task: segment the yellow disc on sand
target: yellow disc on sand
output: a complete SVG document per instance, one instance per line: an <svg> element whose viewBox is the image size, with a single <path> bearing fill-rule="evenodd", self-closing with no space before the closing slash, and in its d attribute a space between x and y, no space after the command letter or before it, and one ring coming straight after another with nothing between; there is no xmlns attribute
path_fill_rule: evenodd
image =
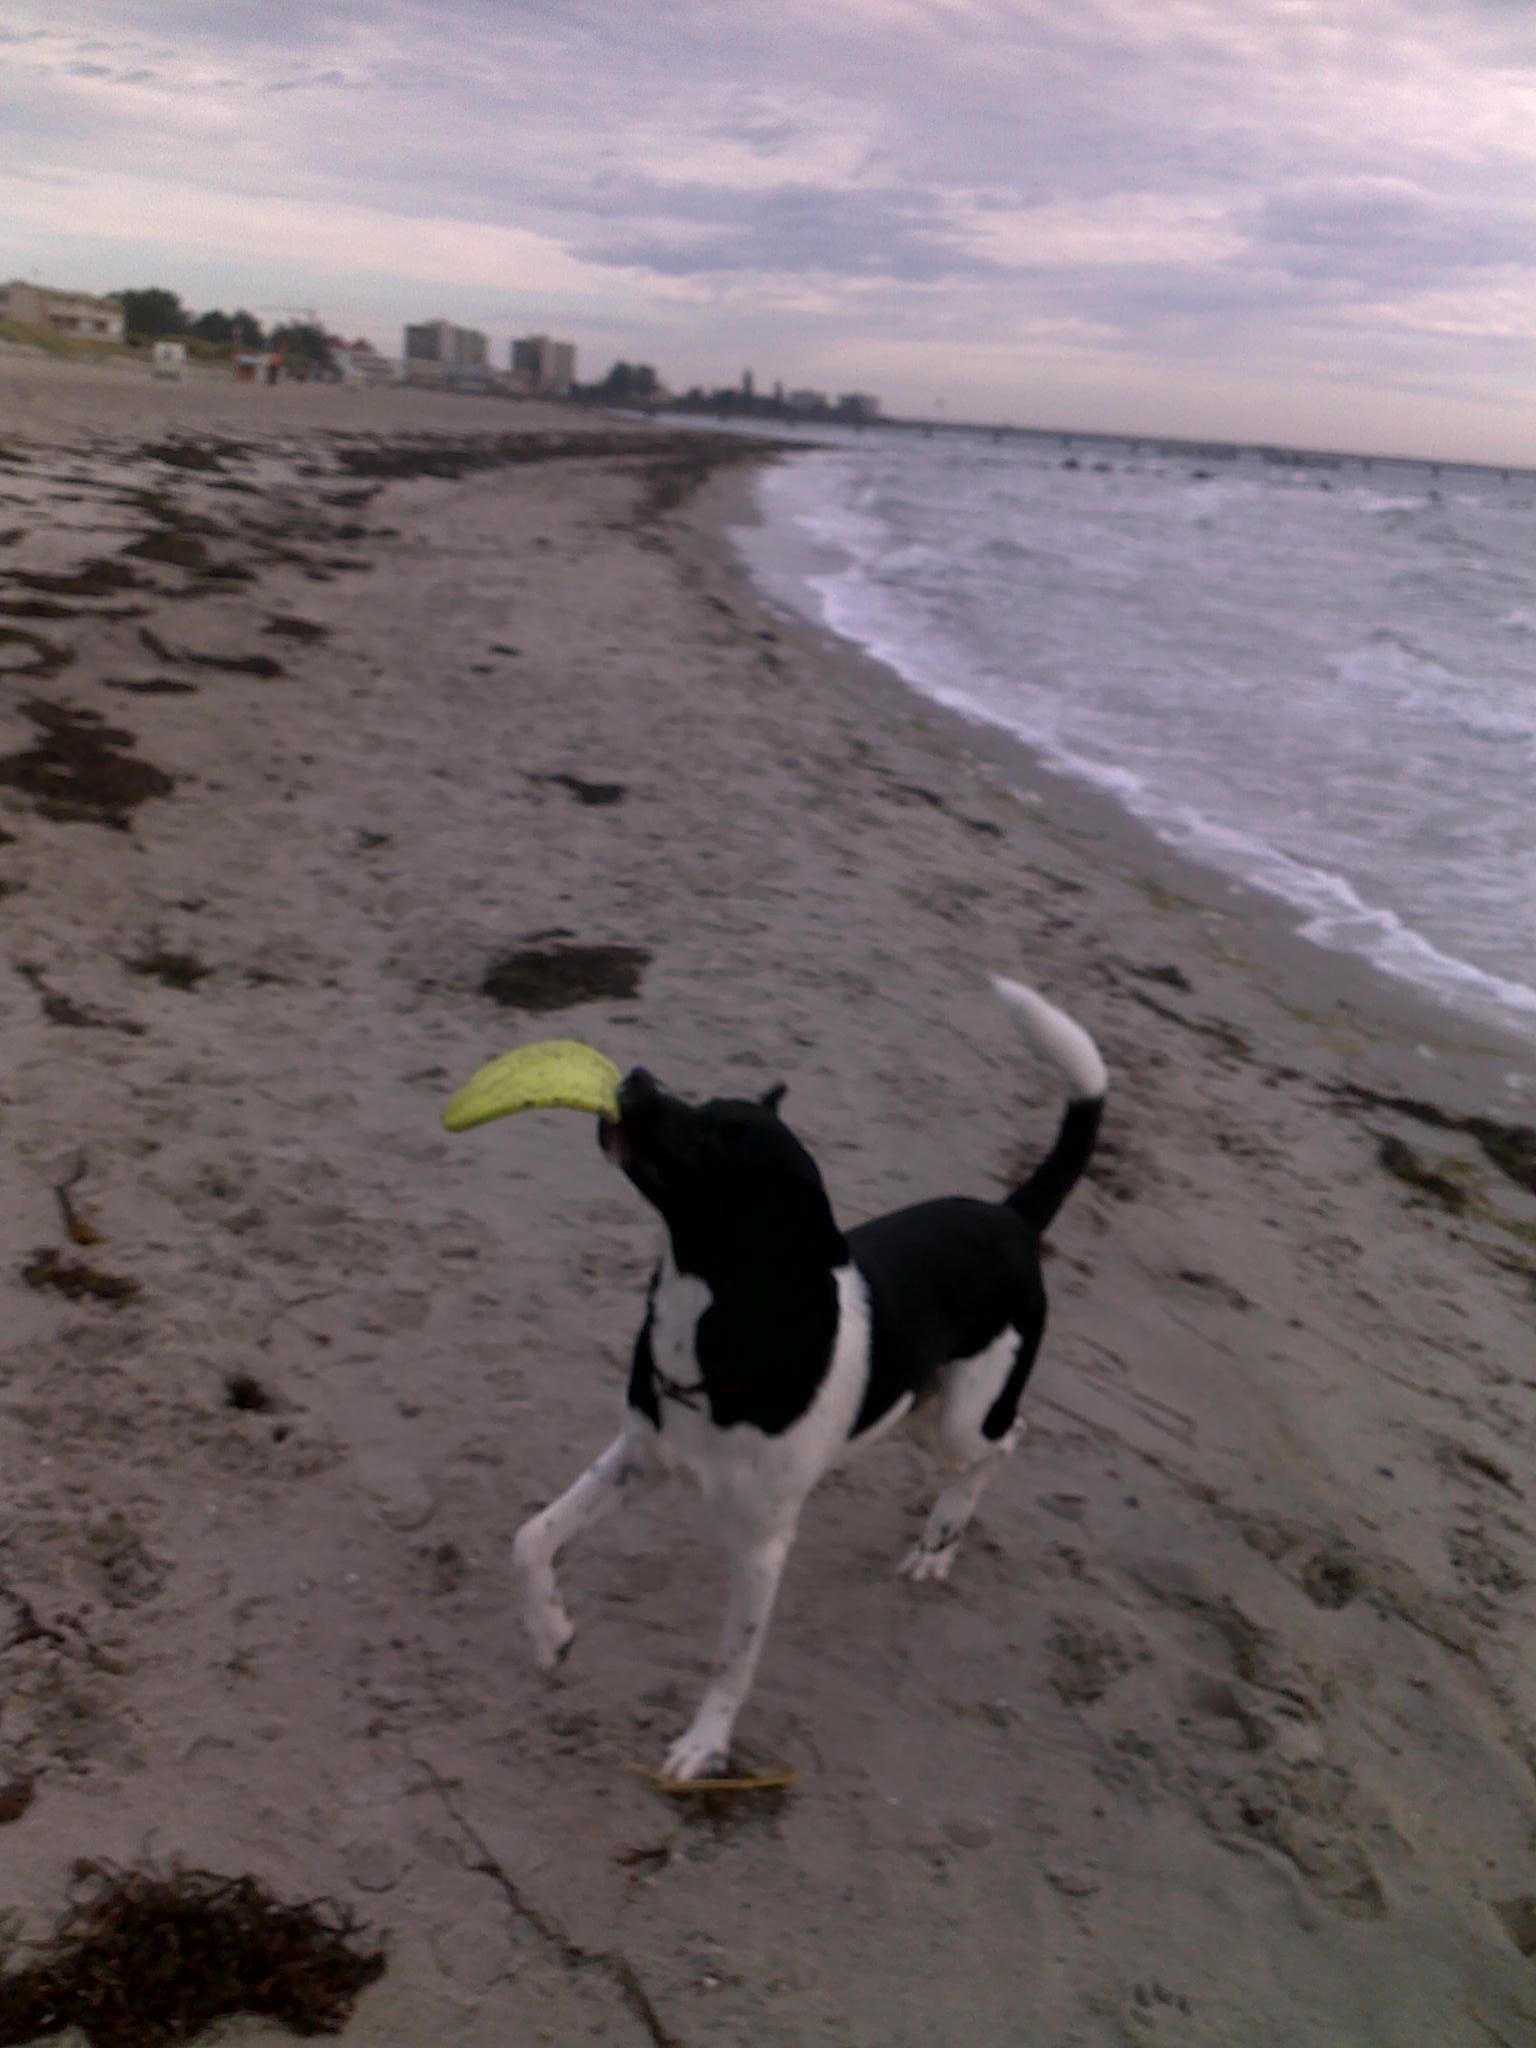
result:
<svg viewBox="0 0 1536 2048"><path fill-rule="evenodd" d="M553 1040L526 1045L492 1060L453 1096L443 1115L444 1128L457 1133L523 1110L550 1107L591 1112L613 1121L618 1117L619 1068L598 1050L577 1041Z"/></svg>

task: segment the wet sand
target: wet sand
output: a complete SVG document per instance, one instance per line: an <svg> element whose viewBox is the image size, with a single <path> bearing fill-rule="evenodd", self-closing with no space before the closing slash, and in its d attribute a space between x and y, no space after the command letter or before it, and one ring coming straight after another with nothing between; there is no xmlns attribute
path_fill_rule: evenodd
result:
<svg viewBox="0 0 1536 2048"><path fill-rule="evenodd" d="M389 1937L390 1965L351 2021L360 2043L1123 2044L1517 2043L1536 2027L1530 1451L1535 1420L1536 1195L1500 1048L1424 1022L1316 970L1239 900L1212 901L1072 792L1029 777L857 659L757 600L722 544L711 445L554 411L395 392L262 391L34 366L0 359L0 905L5 1022L0 1480L0 1905L47 1929L79 1855L173 1858L348 1902ZM449 1139L436 1122L450 1088L508 1043L573 1034L692 1093L789 1083L787 1106L848 1221L926 1193L1002 1189L1048 1140L1058 1105L986 991L990 970L1034 980L1094 1029L1113 1073L1104 1151L1053 1235L1052 1319L1020 1452L990 1492L949 1587L908 1587L893 1572L932 1495L921 1454L893 1441L827 1484L809 1510L740 1737L743 1764L797 1769L788 1793L703 1812L667 1803L642 1778L690 1713L718 1615L722 1573L693 1504L662 1497L599 1531L564 1571L579 1638L555 1684L530 1666L508 1600L510 1536L611 1434L654 1235L578 1118L548 1115Z"/></svg>

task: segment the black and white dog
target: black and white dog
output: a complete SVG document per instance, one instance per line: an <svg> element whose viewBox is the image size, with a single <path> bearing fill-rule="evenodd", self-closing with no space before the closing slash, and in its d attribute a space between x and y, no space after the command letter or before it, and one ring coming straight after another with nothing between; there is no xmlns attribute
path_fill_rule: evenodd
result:
<svg viewBox="0 0 1536 2048"><path fill-rule="evenodd" d="M779 1088L757 1102L722 1099L690 1107L637 1069L620 1086L618 1120L601 1125L602 1147L660 1214L666 1233L637 1341L621 1434L565 1494L520 1528L513 1555L525 1621L540 1665L553 1669L573 1638L553 1566L570 1539L671 1471L687 1473L701 1488L729 1555L730 1593L717 1664L692 1725L667 1753L664 1775L683 1781L725 1770L734 1724L752 1681L802 1504L826 1471L909 1416L947 1474L922 1536L899 1569L912 1580L945 1579L988 1478L1019 1437L1018 1403L1039 1347L1047 1311L1038 1255L1041 1237L1091 1158L1106 1092L1106 1068L1090 1035L1029 988L997 979L993 984L1032 1045L1065 1075L1070 1098L1052 1151L1026 1182L1000 1203L960 1197L924 1202L841 1232L812 1158L778 1117Z"/></svg>

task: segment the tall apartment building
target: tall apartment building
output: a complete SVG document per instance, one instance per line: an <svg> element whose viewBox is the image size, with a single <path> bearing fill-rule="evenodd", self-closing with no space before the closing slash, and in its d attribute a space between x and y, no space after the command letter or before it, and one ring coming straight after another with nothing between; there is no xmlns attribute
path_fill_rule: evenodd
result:
<svg viewBox="0 0 1536 2048"><path fill-rule="evenodd" d="M0 286L0 317L30 326L48 328L63 334L120 342L124 339L124 315L120 300L30 284L20 279Z"/></svg>
<svg viewBox="0 0 1536 2048"><path fill-rule="evenodd" d="M451 377L454 372L486 368L487 360L487 336L479 331L460 327L444 319L404 327L405 374Z"/></svg>
<svg viewBox="0 0 1536 2048"><path fill-rule="evenodd" d="M525 381L528 389L546 395L567 395L575 381L576 353L575 344L554 340L544 335L534 335L512 341L509 367L516 378Z"/></svg>

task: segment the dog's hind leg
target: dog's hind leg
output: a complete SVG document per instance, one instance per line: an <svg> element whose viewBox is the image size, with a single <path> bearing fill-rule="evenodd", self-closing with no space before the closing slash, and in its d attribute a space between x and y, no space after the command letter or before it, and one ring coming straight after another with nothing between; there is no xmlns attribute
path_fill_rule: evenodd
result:
<svg viewBox="0 0 1536 2048"><path fill-rule="evenodd" d="M513 1565L523 1619L540 1667L551 1671L568 1649L575 1632L560 1595L554 1568L558 1556L571 1539L652 1486L664 1471L642 1435L623 1432L562 1495L521 1527L513 1542Z"/></svg>
<svg viewBox="0 0 1536 2048"><path fill-rule="evenodd" d="M946 1581L982 1494L1003 1459L1011 1453L1026 1427L1017 1415L1018 1402L1036 1354L1044 1324L1044 1298L1029 1304L1027 1314L978 1355L946 1366L938 1393L914 1412L912 1429L926 1440L949 1476L934 1504L921 1537L897 1567L901 1576L917 1581Z"/></svg>
<svg viewBox="0 0 1536 2048"><path fill-rule="evenodd" d="M916 1582L947 1580L962 1539L985 1488L1004 1456L1011 1450L1020 1425L1016 1424L1005 1439L989 1447L972 1465L955 1475L941 1490L920 1538L898 1565L898 1574Z"/></svg>
<svg viewBox="0 0 1536 2048"><path fill-rule="evenodd" d="M793 1522L732 1549L728 1603L715 1671L690 1728L669 1749L662 1772L674 1780L687 1781L722 1772L727 1767L734 1724L752 1684L794 1532Z"/></svg>

